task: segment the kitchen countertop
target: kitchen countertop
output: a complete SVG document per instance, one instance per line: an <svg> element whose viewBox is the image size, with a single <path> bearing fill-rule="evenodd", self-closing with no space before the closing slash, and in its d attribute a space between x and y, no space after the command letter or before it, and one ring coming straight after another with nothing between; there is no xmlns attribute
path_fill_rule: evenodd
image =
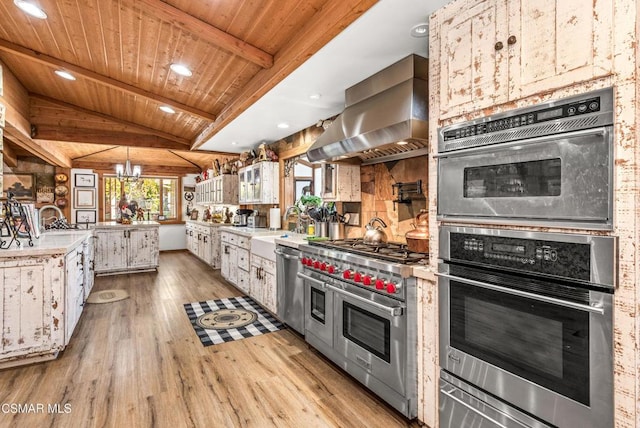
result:
<svg viewBox="0 0 640 428"><path fill-rule="evenodd" d="M109 222L99 222L95 224L94 228L98 229L109 228L137 227L155 227L160 225L160 223L153 221L134 221L129 224L123 224L113 221Z"/></svg>
<svg viewBox="0 0 640 428"><path fill-rule="evenodd" d="M223 226L230 227L232 223L218 223L205 221L199 220L186 220L187 223L191 223L199 225L214 227L225 227Z"/></svg>
<svg viewBox="0 0 640 428"><path fill-rule="evenodd" d="M221 231L225 231L248 237L261 236L267 236L278 235L286 232L283 230L273 230L266 228L258 228L227 226L222 227Z"/></svg>
<svg viewBox="0 0 640 428"><path fill-rule="evenodd" d="M435 272L433 270L430 266L425 266L419 265L421 266L414 266L413 269L413 276L422 279L430 280L435 282L436 280Z"/></svg>
<svg viewBox="0 0 640 428"><path fill-rule="evenodd" d="M20 239L21 244L19 248L14 242L8 249L0 250L0 258L5 257L16 257L39 256L57 254L66 254L81 244L83 240L92 234L92 230L66 230L64 231L48 232L42 233L38 239L33 239L33 246L28 246L28 240L24 239Z"/></svg>
<svg viewBox="0 0 640 428"><path fill-rule="evenodd" d="M309 243L305 238L308 236L305 234L301 234L292 232L284 231L283 229L281 236L275 239L275 243L278 245L282 245L297 249L300 245Z"/></svg>

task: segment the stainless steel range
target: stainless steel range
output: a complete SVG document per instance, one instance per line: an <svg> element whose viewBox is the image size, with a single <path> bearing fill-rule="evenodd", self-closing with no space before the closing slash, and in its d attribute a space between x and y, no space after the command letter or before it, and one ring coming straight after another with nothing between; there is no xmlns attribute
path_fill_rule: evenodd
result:
<svg viewBox="0 0 640 428"><path fill-rule="evenodd" d="M360 240L315 241L300 247L303 271L297 275L304 280L305 294L305 340L408 418L417 417L417 320L416 279L412 276L414 264L427 262L428 254L409 252L403 244L390 243L380 246L367 245Z"/></svg>

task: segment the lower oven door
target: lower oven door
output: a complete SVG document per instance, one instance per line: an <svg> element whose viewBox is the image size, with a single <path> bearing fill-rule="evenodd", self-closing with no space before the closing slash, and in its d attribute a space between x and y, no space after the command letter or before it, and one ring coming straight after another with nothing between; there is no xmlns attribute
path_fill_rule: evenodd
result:
<svg viewBox="0 0 640 428"><path fill-rule="evenodd" d="M337 352L363 369L377 380L382 382L400 394L405 396L407 389L407 346L406 342L407 334L406 309L402 303L378 294L345 284L343 287L329 286L335 292L336 328L336 336L335 347Z"/></svg>
<svg viewBox="0 0 640 428"><path fill-rule="evenodd" d="M612 297L610 293L586 291L589 301L584 303L523 291L524 284L511 288L451 274L451 266L441 263L439 270L440 326L440 364L443 369L547 422L559 427L595 428L613 425Z"/></svg>
<svg viewBox="0 0 640 428"><path fill-rule="evenodd" d="M296 275L303 280L304 286L304 303L305 334L307 341L322 350L333 347L333 323L334 319L333 306L333 293L329 288L328 284L323 281L322 278L312 273L301 272Z"/></svg>

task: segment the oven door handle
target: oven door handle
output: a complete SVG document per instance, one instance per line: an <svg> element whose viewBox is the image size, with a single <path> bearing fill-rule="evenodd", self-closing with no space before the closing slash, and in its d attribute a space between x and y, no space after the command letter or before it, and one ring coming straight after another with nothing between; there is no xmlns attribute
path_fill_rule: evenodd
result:
<svg viewBox="0 0 640 428"><path fill-rule="evenodd" d="M322 289L326 289L330 286L327 284L320 280L316 279L301 272L299 272L295 275L300 278L304 280L307 280L316 284L322 288Z"/></svg>
<svg viewBox="0 0 640 428"><path fill-rule="evenodd" d="M301 258L299 257L286 254L282 251L278 249L277 249L273 252L278 256L285 258L283 259L292 260L298 260Z"/></svg>
<svg viewBox="0 0 640 428"><path fill-rule="evenodd" d="M557 133L552 135L536 137L530 139L513 141L494 144L487 146L481 146L434 154L433 158L448 157L454 157L477 153L492 152L509 148L521 146L524 144L538 144L547 142L557 140L559 136ZM595 135L593 136L605 135L606 131L604 127L596 128L563 133L559 137L563 139L582 137L588 135Z"/></svg>
<svg viewBox="0 0 640 428"><path fill-rule="evenodd" d="M524 291L509 288L483 282L451 275L442 273L436 273L434 275L467 284L505 293L517 296L552 304L565 307L604 315L604 308L600 305L596 305L592 306L564 300L548 296L540 295Z"/></svg>
<svg viewBox="0 0 640 428"><path fill-rule="evenodd" d="M359 296L345 291L340 288L333 286L329 285L328 288L338 293L358 301L374 307L383 311L394 317L402 316L404 308L404 306L397 306L393 307L387 306Z"/></svg>
<svg viewBox="0 0 640 428"><path fill-rule="evenodd" d="M457 397L453 394L451 392L440 389L440 393L441 393L464 407L464 408L473 412L480 416L484 420L490 421L492 423L497 427L504 428L508 428L508 426L502 423L491 417L487 414L476 408L462 399ZM515 423L519 427L525 427L525 426L505 413L501 412L496 409L491 409L497 412L501 415L506 418L511 422ZM487 405L486 403L483 404Z"/></svg>

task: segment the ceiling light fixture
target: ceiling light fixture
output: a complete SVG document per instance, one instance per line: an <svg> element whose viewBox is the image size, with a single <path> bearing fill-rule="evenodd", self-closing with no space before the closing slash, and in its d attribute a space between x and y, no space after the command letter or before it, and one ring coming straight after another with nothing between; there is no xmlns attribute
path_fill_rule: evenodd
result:
<svg viewBox="0 0 640 428"><path fill-rule="evenodd" d="M129 158L129 149L127 146L127 157L125 165L119 164L116 165L116 172L118 180L125 182L136 182L140 178L141 172L141 168L138 164L132 167Z"/></svg>
<svg viewBox="0 0 640 428"><path fill-rule="evenodd" d="M47 19L47 14L41 8L31 3L24 0L14 0L14 4L24 12L36 18L41 19Z"/></svg>
<svg viewBox="0 0 640 428"><path fill-rule="evenodd" d="M63 70L55 70L54 73L60 77L61 77L67 80L74 81L76 80L75 76L68 72Z"/></svg>
<svg viewBox="0 0 640 428"><path fill-rule="evenodd" d="M428 35L428 28L429 24L427 23L422 23L415 25L412 27L410 32L412 37L427 37Z"/></svg>
<svg viewBox="0 0 640 428"><path fill-rule="evenodd" d="M191 77L192 75L192 71L186 66L182 64L174 63L170 65L171 70L180 75L187 77Z"/></svg>
<svg viewBox="0 0 640 428"><path fill-rule="evenodd" d="M169 106L164 105L159 107L163 112L171 114L175 114L176 113L174 109Z"/></svg>
<svg viewBox="0 0 640 428"><path fill-rule="evenodd" d="M314 93L310 95L309 94L309 98L313 100L317 100L321 98L321 94L319 93Z"/></svg>
<svg viewBox="0 0 640 428"><path fill-rule="evenodd" d="M283 129L287 129L291 126L288 123L284 122L277 124L277 126L278 128Z"/></svg>
<svg viewBox="0 0 640 428"><path fill-rule="evenodd" d="M409 143L406 141L401 141L397 142L397 145L406 145Z"/></svg>

